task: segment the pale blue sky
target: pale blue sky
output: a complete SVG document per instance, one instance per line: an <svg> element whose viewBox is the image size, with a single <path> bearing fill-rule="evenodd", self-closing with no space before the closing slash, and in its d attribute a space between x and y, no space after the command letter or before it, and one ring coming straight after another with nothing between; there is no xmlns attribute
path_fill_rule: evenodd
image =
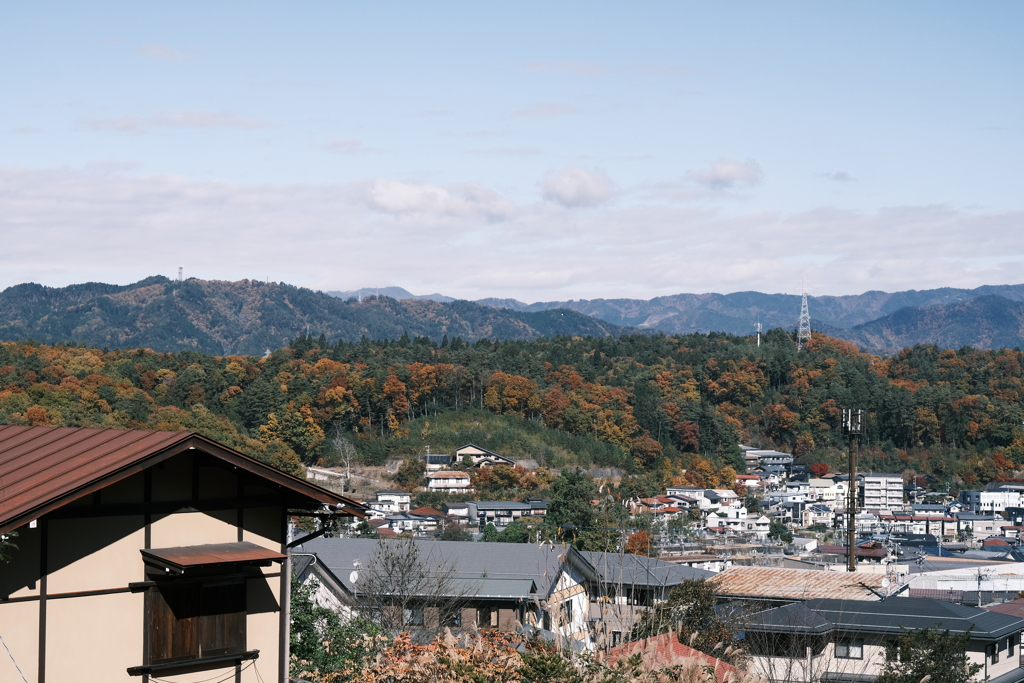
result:
<svg viewBox="0 0 1024 683"><path fill-rule="evenodd" d="M126 283L154 273L221 279L259 277L328 290L390 285L467 297L511 296L529 301L755 289L791 292L805 275L817 294L1022 282L1024 209L1020 191L1024 101L1024 6L1019 3L477 3L178 3L164 7L101 3L5 4L0 21L0 229L8 246L0 252L0 288L28 280L54 285L93 280Z"/></svg>

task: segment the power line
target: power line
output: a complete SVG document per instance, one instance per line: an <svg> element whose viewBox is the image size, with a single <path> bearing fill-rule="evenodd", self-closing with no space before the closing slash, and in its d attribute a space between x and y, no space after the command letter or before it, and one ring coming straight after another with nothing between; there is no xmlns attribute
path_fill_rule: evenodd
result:
<svg viewBox="0 0 1024 683"><path fill-rule="evenodd" d="M28 683L26 678L20 668L18 664L10 650L1 636L0 635L0 640L12 661L16 669L24 682Z"/></svg>

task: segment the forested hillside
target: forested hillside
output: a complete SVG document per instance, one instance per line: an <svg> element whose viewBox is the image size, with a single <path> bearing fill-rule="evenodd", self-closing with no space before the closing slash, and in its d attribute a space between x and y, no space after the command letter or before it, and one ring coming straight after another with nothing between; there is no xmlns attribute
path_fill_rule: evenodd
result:
<svg viewBox="0 0 1024 683"><path fill-rule="evenodd" d="M53 289L35 284L18 285L0 292L0 340L34 339L45 343L82 342L100 347L123 348L145 347L161 351L192 349L215 354L256 354L285 345L301 333L323 334L332 339L395 339L404 334L428 337L439 342L446 336L467 339L529 339L560 334L592 336L621 334L630 330L567 309L524 312L501 310L469 302L399 301L386 297L366 297L361 301L339 299L328 294L283 284L246 280L232 282L191 279L179 282L162 277L152 277L129 286L92 283Z"/></svg>
<svg viewBox="0 0 1024 683"><path fill-rule="evenodd" d="M741 467L737 443L792 450L806 462L839 462L845 441L838 430L840 409L850 406L868 410L863 466L877 469L929 471L949 481L974 482L1007 475L1024 461L1021 402L1024 397L1024 355L1021 351L945 351L929 346L910 348L887 360L861 353L849 342L818 335L799 354L790 335L779 329L767 333L760 348L751 339L724 335L642 336L463 342L403 337L394 341L329 344L325 338L301 337L267 357L207 355L197 351L167 353L14 343L0 344L0 421L9 423L196 430L285 467L333 458L330 435L341 434L370 462L421 452L425 444L455 443L465 434L477 441L502 431L501 444L521 457L536 455L550 465L614 466L664 482L717 483L725 466ZM499 419L477 430L450 418L471 409ZM564 434L561 445L543 434Z"/></svg>

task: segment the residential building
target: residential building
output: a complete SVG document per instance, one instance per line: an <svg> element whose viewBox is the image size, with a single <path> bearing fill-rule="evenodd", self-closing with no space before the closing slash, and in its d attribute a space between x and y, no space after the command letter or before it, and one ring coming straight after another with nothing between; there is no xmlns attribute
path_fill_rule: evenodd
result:
<svg viewBox="0 0 1024 683"><path fill-rule="evenodd" d="M1022 508L1021 492L1017 490L1006 488L981 491L960 491L959 500L967 509L976 514L1000 514L1006 512L1008 508Z"/></svg>
<svg viewBox="0 0 1024 683"><path fill-rule="evenodd" d="M858 475L860 504L864 508L882 510L902 510L904 503L903 495L904 491L902 475L885 473L864 473Z"/></svg>
<svg viewBox="0 0 1024 683"><path fill-rule="evenodd" d="M375 492L375 498L366 501L367 506L373 510L387 514L403 512L408 512L411 504L411 494L403 490L383 490Z"/></svg>
<svg viewBox="0 0 1024 683"><path fill-rule="evenodd" d="M467 506L467 518L471 524L476 524L482 532L488 523L492 524L500 531L521 517L542 517L546 515L548 500L535 498L524 501L468 501Z"/></svg>
<svg viewBox="0 0 1024 683"><path fill-rule="evenodd" d="M786 605L751 615L744 624L745 646L752 672L770 681L800 683L824 681L872 681L881 673L885 664L886 648L907 631L930 628L968 635L967 655L970 662L983 665L977 679L994 683L1018 683L1024 679L1018 651L1024 620L1017 617L932 599L907 597L880 601L817 599Z"/></svg>
<svg viewBox="0 0 1024 683"><path fill-rule="evenodd" d="M448 470L442 470L427 474L427 490L432 492L455 493L470 493L475 490L472 485L470 476L467 472Z"/></svg>
<svg viewBox="0 0 1024 683"><path fill-rule="evenodd" d="M835 515L832 509L826 505L820 504L813 504L805 508L802 513L801 523L804 528L809 527L822 526L830 528L834 526Z"/></svg>
<svg viewBox="0 0 1024 683"><path fill-rule="evenodd" d="M0 426L0 534L16 530L18 547L0 570L0 628L6 649L0 657L0 681L103 683L137 680L231 680L247 682L288 679L288 606L290 583L288 516L362 515L361 504L275 469L195 433L52 427Z"/></svg>
<svg viewBox="0 0 1024 683"><path fill-rule="evenodd" d="M647 557L614 553L578 552L573 546L466 542L413 541L426 565L451 572L451 581L444 582L444 589L464 603L459 620L450 626L466 628L473 624L480 628L513 631L517 623L535 627L565 638L579 648L594 649L594 633L615 630L603 627L605 623L627 633L639 611L632 609L666 599L671 588L688 579L709 578L712 573ZM360 601L360 575L371 571L379 542L368 539L317 539L306 542L300 551L315 554L318 561L306 563L295 574L305 583L314 575L320 583L318 601L322 604L332 604L345 616ZM424 595L423 623L430 623L430 600L440 596Z"/></svg>
<svg viewBox="0 0 1024 683"><path fill-rule="evenodd" d="M511 458L497 453L471 443L469 443L455 450L454 457L454 462L463 463L467 457L471 460L473 467L490 466L501 464L511 466L515 466L515 461Z"/></svg>

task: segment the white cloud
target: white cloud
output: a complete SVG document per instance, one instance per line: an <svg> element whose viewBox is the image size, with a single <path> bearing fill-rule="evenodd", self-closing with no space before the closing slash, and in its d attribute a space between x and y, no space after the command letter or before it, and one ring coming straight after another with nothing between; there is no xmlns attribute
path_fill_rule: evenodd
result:
<svg viewBox="0 0 1024 683"><path fill-rule="evenodd" d="M563 73L577 75L599 76L608 74L611 70L606 66L598 63L578 61L555 61L551 62L534 62L526 65L526 70L534 72L546 72Z"/></svg>
<svg viewBox="0 0 1024 683"><path fill-rule="evenodd" d="M946 205L900 206L869 212L824 207L798 212L720 210L709 202L670 204L635 197L587 212L584 221L555 201L518 205L480 184L437 185L381 179L341 184L249 184L201 181L169 176L135 176L102 170L0 168L0 232L5 238L0 255L0 288L31 280L54 286L86 281L131 282L153 274L173 275L183 265L187 274L210 279L265 278L321 289L353 289L374 282L416 282L418 290L472 298L507 296L526 301L606 297L650 297L681 292L792 291L795 281L805 274L819 295L1020 282L1024 258L1024 211L966 210Z"/></svg>
<svg viewBox="0 0 1024 683"><path fill-rule="evenodd" d="M471 149L466 151L467 154L489 157L522 157L537 156L542 154L542 150L532 147L502 147L498 148Z"/></svg>
<svg viewBox="0 0 1024 683"><path fill-rule="evenodd" d="M380 150L367 146L359 140L353 139L335 139L326 143L321 147L325 150L337 154L346 156L379 153Z"/></svg>
<svg viewBox="0 0 1024 683"><path fill-rule="evenodd" d="M170 46L162 44L148 44L138 49L138 54L146 58L159 61L182 62L192 61L192 58L186 54L181 52Z"/></svg>
<svg viewBox="0 0 1024 683"><path fill-rule="evenodd" d="M79 122L79 126L85 130L136 133L144 133L158 128L228 129L249 130L269 127L269 122L244 118L221 112L186 111L160 113L150 117L141 117L130 115L114 118L84 119Z"/></svg>
<svg viewBox="0 0 1024 683"><path fill-rule="evenodd" d="M569 207L595 206L609 200L613 190L613 184L606 174L602 170L587 171L581 168L570 166L547 176L542 184L543 197L547 200Z"/></svg>
<svg viewBox="0 0 1024 683"><path fill-rule="evenodd" d="M382 179L378 179L370 183L366 193L368 205L377 211L398 216L414 214L420 217L449 217L482 216L491 221L501 221L516 212L513 204L493 191L474 183L443 187L427 184L408 183Z"/></svg>
<svg viewBox="0 0 1024 683"><path fill-rule="evenodd" d="M727 190L757 185L763 180L763 172L759 164L751 159L740 161L723 158L700 170L691 172L688 176L700 185L712 190Z"/></svg>
<svg viewBox="0 0 1024 683"><path fill-rule="evenodd" d="M839 171L827 172L823 172L816 174L819 177L838 182L851 182L857 180L846 171L838 170Z"/></svg>
<svg viewBox="0 0 1024 683"><path fill-rule="evenodd" d="M536 104L516 111L511 114L515 117L549 117L560 116L579 113L579 109L570 104L555 102L545 102Z"/></svg>

